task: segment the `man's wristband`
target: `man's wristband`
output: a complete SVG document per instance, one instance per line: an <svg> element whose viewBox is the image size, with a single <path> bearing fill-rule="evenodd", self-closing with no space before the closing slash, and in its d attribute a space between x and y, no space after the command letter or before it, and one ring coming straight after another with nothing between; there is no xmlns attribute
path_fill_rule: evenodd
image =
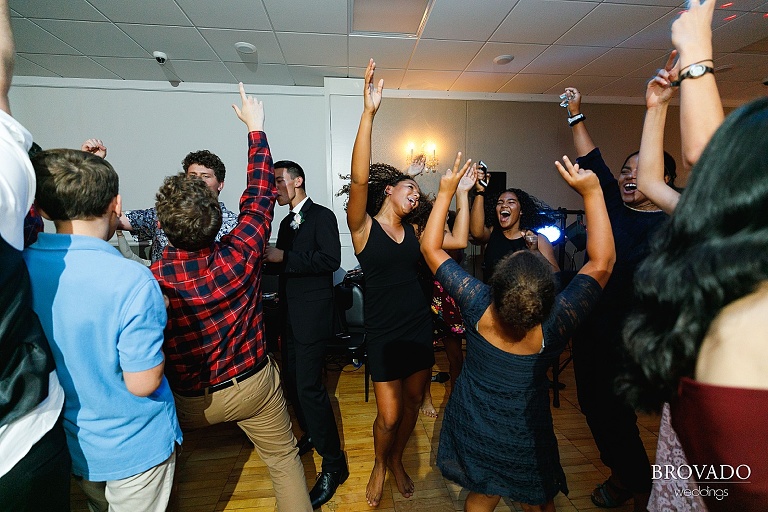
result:
<svg viewBox="0 0 768 512"><path fill-rule="evenodd" d="M476 190L475 193L475 195L480 196L485 196L485 190L479 191Z"/></svg>
<svg viewBox="0 0 768 512"><path fill-rule="evenodd" d="M577 114L577 115L570 117L567 118L568 124L572 127L586 119L585 115L582 113Z"/></svg>

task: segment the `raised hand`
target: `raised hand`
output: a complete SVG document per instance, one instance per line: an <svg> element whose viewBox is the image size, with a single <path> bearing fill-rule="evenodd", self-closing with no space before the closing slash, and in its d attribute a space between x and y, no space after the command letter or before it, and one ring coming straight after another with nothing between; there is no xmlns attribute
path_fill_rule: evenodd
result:
<svg viewBox="0 0 768 512"><path fill-rule="evenodd" d="M454 164L453 169L448 169L445 174L441 177L438 194L443 193L450 193L451 197L455 192L460 182L467 172L471 164L471 160L467 160L462 167L461 164L461 152L458 152Z"/></svg>
<svg viewBox="0 0 768 512"><path fill-rule="evenodd" d="M657 71L657 75L650 80L647 85L646 96L646 105L649 109L666 104L673 98L678 88L672 86L672 82L678 79L679 73L679 62L677 59L677 50L673 50L670 54L667 62L663 68Z"/></svg>
<svg viewBox="0 0 768 512"><path fill-rule="evenodd" d="M372 58L370 58L365 74L364 93L364 111L372 115L375 115L381 103L384 79L379 80L378 85L374 86L374 73L376 65Z"/></svg>
<svg viewBox="0 0 768 512"><path fill-rule="evenodd" d="M91 138L83 142L80 149L85 152L91 153L102 158L106 158L107 152L107 148L100 139Z"/></svg>
<svg viewBox="0 0 768 512"><path fill-rule="evenodd" d="M491 176L490 172L483 170L477 167L475 171L476 177L474 187L477 192L483 192L486 188L490 182ZM485 185L482 184L485 183Z"/></svg>
<svg viewBox="0 0 768 512"><path fill-rule="evenodd" d="M426 156L422 154L415 158L411 164L406 171L406 174L411 177L419 176L424 170L426 165Z"/></svg>
<svg viewBox="0 0 768 512"><path fill-rule="evenodd" d="M595 192L601 192L600 185L598 178L591 170L581 169L577 163L573 164L567 156L563 156L563 165L559 161L555 161L556 168L568 185L584 197L589 194Z"/></svg>
<svg viewBox="0 0 768 512"><path fill-rule="evenodd" d="M467 192L476 186L478 174L477 164L472 164L472 165L460 180L458 186L458 191L463 192Z"/></svg>
<svg viewBox="0 0 768 512"><path fill-rule="evenodd" d="M672 42L684 60L681 64L685 67L700 60L712 58L712 22L715 5L715 0L688 0L688 10L683 12L672 25L671 30Z"/></svg>
<svg viewBox="0 0 768 512"><path fill-rule="evenodd" d="M242 108L232 103L232 106L240 120L245 123L249 131L263 131L265 116L262 102L251 96L246 95L243 83L239 82L239 90L242 103Z"/></svg>
<svg viewBox="0 0 768 512"><path fill-rule="evenodd" d="M580 113L581 95L577 88L572 87L568 87L564 89L564 93L568 95L569 101L568 107L568 111L571 116L574 116Z"/></svg>

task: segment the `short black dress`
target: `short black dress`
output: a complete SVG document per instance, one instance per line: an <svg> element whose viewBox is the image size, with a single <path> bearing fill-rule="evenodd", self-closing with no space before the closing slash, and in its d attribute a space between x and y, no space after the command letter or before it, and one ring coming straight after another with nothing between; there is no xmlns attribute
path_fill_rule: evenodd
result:
<svg viewBox="0 0 768 512"><path fill-rule="evenodd" d="M434 366L434 352L432 342L432 320L428 299L420 282L418 273L421 256L420 247L413 228L410 224L404 224L405 235L403 241L398 244L388 235L374 217L366 246L357 256L362 268L365 280L364 310L369 362L373 382L385 382L405 378L418 371Z"/></svg>
<svg viewBox="0 0 768 512"><path fill-rule="evenodd" d="M556 298L551 314L542 325L544 336L542 352L530 355L518 355L507 353L488 342L477 332L477 323L492 302L491 288L471 276L452 260L448 260L437 270L436 277L459 305L466 325L467 353L462 371L451 394L444 416L436 463L445 477L474 492L511 498L516 501L533 505L544 504L560 491L567 495L566 477L561 467L550 407L547 371L558 358L573 330L589 312L601 294L601 287L594 279L579 273Z"/></svg>
<svg viewBox="0 0 768 512"><path fill-rule="evenodd" d="M515 239L508 239L504 234L502 229L495 227L492 231L488 242L485 248L483 264L483 270L484 282L488 283L496 266L506 255L523 250L529 250L523 236Z"/></svg>

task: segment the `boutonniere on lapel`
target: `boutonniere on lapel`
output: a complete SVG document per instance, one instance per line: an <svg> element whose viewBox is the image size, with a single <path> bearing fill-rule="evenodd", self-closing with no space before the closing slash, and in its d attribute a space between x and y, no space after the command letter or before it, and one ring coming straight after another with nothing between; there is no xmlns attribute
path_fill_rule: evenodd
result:
<svg viewBox="0 0 768 512"><path fill-rule="evenodd" d="M295 230L298 230L300 226L304 221L304 217L303 212L299 212L294 214L294 217L290 224L290 227Z"/></svg>

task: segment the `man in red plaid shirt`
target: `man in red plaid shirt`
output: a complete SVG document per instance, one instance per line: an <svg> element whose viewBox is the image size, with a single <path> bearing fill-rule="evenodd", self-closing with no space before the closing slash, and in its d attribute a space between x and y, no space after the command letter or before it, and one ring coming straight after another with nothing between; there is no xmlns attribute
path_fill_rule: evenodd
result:
<svg viewBox="0 0 768 512"><path fill-rule="evenodd" d="M240 200L240 212L237 226L219 242L213 242L221 224L222 215L218 200L202 181L181 174L167 178L157 195L156 209L160 223L170 242L161 258L150 267L169 301L168 322L165 333L166 374L172 388L182 429L193 429L235 420L252 442L271 473L279 510L285 512L312 511L303 470L282 391L277 368L266 352L262 323L261 280L264 251L270 234L276 191L272 158L263 129L264 117L263 105L245 93L241 82L242 109L233 104L238 117L248 128L249 151L246 189Z"/></svg>

